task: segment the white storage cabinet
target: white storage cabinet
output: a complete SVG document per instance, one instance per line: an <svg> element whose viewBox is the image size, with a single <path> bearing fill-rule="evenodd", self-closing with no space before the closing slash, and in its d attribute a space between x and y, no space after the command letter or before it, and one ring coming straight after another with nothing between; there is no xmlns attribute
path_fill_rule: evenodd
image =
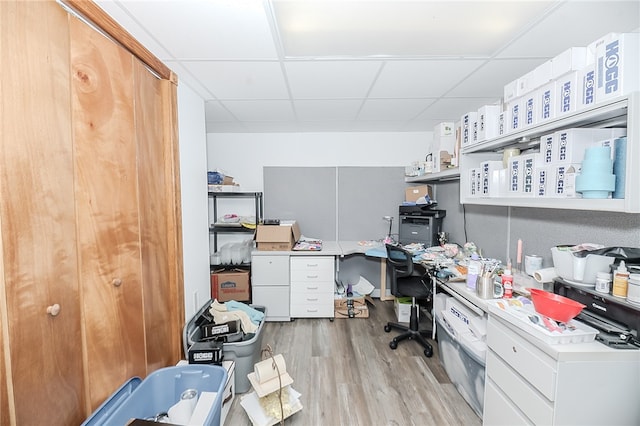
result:
<svg viewBox="0 0 640 426"><path fill-rule="evenodd" d="M519 329L494 314L490 314L487 329L487 341L489 349L487 355L483 418L483 425L635 425L640 424L640 385L640 351L613 349L597 342L550 345Z"/></svg>
<svg viewBox="0 0 640 426"><path fill-rule="evenodd" d="M335 261L333 256L301 256L290 256L291 304L290 311L292 318L334 318Z"/></svg>
<svg viewBox="0 0 640 426"><path fill-rule="evenodd" d="M266 307L266 321L288 321L291 319L290 312L290 287L289 264L289 255L285 254L271 255L262 255L253 253L252 258L252 266L251 270L252 278L252 302L256 305Z"/></svg>

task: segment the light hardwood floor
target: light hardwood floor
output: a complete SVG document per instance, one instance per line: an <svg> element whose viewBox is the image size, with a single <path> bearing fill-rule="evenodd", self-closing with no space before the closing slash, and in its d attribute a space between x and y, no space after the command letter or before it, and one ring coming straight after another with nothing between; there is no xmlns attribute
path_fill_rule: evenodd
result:
<svg viewBox="0 0 640 426"><path fill-rule="evenodd" d="M375 305L370 307L370 317L365 319L297 319L291 322L270 322L264 324L262 346L271 345L274 354L283 354L287 368L294 381L292 387L300 393L303 409L285 420L285 425L295 426L384 425L420 425L481 425L481 420L456 390L440 363L437 344L433 342L434 354L432 358L426 358L420 345L412 341L401 342L396 350L389 349L389 342L398 331L384 332L384 324L395 319L392 301L375 300ZM225 424L229 426L248 426L252 423L240 403L242 394L236 396ZM429 321L425 318L422 326L427 329Z"/></svg>

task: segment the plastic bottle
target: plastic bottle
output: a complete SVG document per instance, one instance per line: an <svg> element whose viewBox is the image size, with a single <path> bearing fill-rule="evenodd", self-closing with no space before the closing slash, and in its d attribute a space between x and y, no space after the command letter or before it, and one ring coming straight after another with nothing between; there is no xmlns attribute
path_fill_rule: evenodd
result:
<svg viewBox="0 0 640 426"><path fill-rule="evenodd" d="M616 297L626 298L627 296L628 289L629 273L627 269L624 261L622 260L617 268L614 273L612 291L612 295Z"/></svg>
<svg viewBox="0 0 640 426"><path fill-rule="evenodd" d="M598 292L607 294L611 291L612 275L606 272L597 272L596 277L595 290Z"/></svg>
<svg viewBox="0 0 640 426"><path fill-rule="evenodd" d="M504 293L502 298L509 299L513 297L513 277L510 269L505 269L501 277L502 284Z"/></svg>
<svg viewBox="0 0 640 426"><path fill-rule="evenodd" d="M476 291L476 287L478 278L481 272L482 264L479 259L480 259L478 255L474 253L471 258L468 264L467 269L467 273L466 284L467 290L474 292Z"/></svg>

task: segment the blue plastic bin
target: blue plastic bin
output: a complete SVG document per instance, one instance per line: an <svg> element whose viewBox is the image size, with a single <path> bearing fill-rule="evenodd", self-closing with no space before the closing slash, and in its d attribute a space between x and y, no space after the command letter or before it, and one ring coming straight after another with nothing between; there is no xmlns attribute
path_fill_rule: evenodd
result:
<svg viewBox="0 0 640 426"><path fill-rule="evenodd" d="M144 381L137 377L131 379L124 384L91 415L82 425L91 426L116 426L125 425L132 418L144 419L156 416L158 413L165 412L179 400L181 393L187 389L196 389L200 392L217 392L216 399L205 423L208 426L220 426L223 389L227 379L227 370L221 366L211 365L184 365L179 366L163 368L151 373Z"/></svg>

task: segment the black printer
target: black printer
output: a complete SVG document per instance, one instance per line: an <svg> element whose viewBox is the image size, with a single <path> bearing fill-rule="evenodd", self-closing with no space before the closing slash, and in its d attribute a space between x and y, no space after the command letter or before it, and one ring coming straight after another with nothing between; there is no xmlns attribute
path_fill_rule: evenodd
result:
<svg viewBox="0 0 640 426"><path fill-rule="evenodd" d="M399 210L399 244L421 243L426 247L438 245L438 233L442 231L442 221L446 214L445 210L434 209L432 205L411 204L409 205L400 205Z"/></svg>

